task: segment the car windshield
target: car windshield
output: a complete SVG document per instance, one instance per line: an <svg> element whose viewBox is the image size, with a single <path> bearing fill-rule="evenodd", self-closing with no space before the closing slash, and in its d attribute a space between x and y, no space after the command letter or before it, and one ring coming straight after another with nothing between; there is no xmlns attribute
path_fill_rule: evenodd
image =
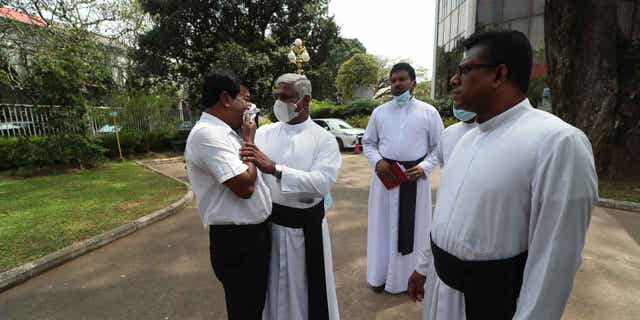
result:
<svg viewBox="0 0 640 320"><path fill-rule="evenodd" d="M347 123L341 120L335 120L331 122L332 126L336 127L339 129L352 129L353 127Z"/></svg>

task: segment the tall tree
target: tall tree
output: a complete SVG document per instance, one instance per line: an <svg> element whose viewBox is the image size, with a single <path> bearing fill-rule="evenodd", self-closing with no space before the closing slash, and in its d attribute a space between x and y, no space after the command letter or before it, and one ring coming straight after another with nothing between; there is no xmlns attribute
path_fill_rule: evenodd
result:
<svg viewBox="0 0 640 320"><path fill-rule="evenodd" d="M549 82L551 87L554 113L583 130L591 140L598 170L600 175L607 178L619 178L640 179L640 91L638 84L640 80L640 0L546 0L545 15L545 37L546 55L549 67Z"/></svg>
<svg viewBox="0 0 640 320"><path fill-rule="evenodd" d="M198 84L203 74L213 67L230 68L251 85L259 103L270 104L272 82L278 74L295 71L295 67L287 62L286 55L295 38L302 38L312 59L305 69L314 86L314 96L320 98L333 96L333 84L339 63L332 61L332 54L340 43L339 28L328 13L327 0L316 1L294 0L141 0L142 9L152 16L153 28L139 38L139 49L135 55L140 64L139 73L143 78L180 83L190 88L192 102L196 102Z"/></svg>

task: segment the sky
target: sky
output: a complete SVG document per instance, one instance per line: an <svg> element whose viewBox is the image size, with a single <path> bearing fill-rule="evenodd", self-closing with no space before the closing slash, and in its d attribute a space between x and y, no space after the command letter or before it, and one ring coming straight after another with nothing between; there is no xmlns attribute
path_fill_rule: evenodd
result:
<svg viewBox="0 0 640 320"><path fill-rule="evenodd" d="M433 45L434 39L435 0L331 0L329 6L329 13L335 16L336 23L340 26L342 37L359 39L365 46L368 53L389 58L393 60L410 59L416 68L424 67L429 70L428 74L430 78L434 51Z"/></svg>

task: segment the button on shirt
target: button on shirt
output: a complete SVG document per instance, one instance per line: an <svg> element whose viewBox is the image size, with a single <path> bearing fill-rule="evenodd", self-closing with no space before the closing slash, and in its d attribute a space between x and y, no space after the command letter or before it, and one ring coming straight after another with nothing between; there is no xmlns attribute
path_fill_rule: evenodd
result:
<svg viewBox="0 0 640 320"><path fill-rule="evenodd" d="M268 189L264 182L260 173L258 173L255 184L255 190L250 199L244 199L239 197L222 183L246 171L249 167L241 161L239 155L239 150L241 146L241 138L233 129L220 119L208 113L202 113L201 117L189 134L185 151L188 177L197 200L198 210L204 225L236 225L259 224L266 220L271 211L271 201Z"/></svg>

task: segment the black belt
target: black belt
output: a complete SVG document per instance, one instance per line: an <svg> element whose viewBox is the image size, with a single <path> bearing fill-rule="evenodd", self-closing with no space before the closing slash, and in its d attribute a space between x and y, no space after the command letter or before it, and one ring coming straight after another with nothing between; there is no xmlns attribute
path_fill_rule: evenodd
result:
<svg viewBox="0 0 640 320"><path fill-rule="evenodd" d="M328 320L329 316L327 296L325 268L323 246L322 223L325 212L323 200L311 208L301 209L289 207L273 203L273 208L269 221L275 224L290 228L294 228L303 229L305 245L305 261L307 274L308 292L308 310L309 320Z"/></svg>
<svg viewBox="0 0 640 320"><path fill-rule="evenodd" d="M398 234L398 250L403 256L412 253L414 248L415 211L416 207L417 183L417 179L416 181L409 181L400 185L399 189ZM403 166L405 169L409 169L417 165L424 160L425 156L415 161L398 161L384 158L384 160L388 162L396 162Z"/></svg>
<svg viewBox="0 0 640 320"><path fill-rule="evenodd" d="M466 320L492 319L499 320L511 320L516 311L517 301L522 284L524 269L527 258L527 251L511 258L497 260L479 261L464 261L452 255L439 247L431 239L431 247L434 259L434 264L437 275L445 285L464 293Z"/></svg>

